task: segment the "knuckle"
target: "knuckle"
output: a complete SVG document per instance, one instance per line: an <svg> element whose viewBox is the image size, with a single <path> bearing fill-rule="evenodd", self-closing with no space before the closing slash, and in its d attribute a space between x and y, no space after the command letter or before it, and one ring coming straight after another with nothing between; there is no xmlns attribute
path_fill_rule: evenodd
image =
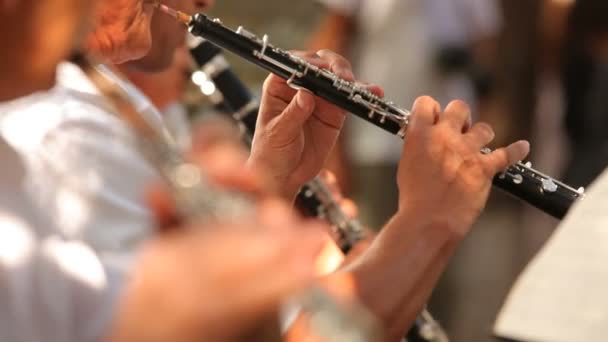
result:
<svg viewBox="0 0 608 342"><path fill-rule="evenodd" d="M274 80L274 74L273 76L272 74L267 76L263 83L263 87L262 87L264 92L266 92L271 86Z"/></svg>
<svg viewBox="0 0 608 342"><path fill-rule="evenodd" d="M435 158L439 158L436 161L440 176L442 181L448 184L460 183L463 176L462 170L465 166L466 160L463 159L462 156L447 149L443 149L442 153L438 153Z"/></svg>
<svg viewBox="0 0 608 342"><path fill-rule="evenodd" d="M315 54L319 56L324 56L332 54L335 54L332 50L328 49L319 49Z"/></svg>
<svg viewBox="0 0 608 342"><path fill-rule="evenodd" d="M480 122L476 124L479 128L481 130L488 134L487 135L491 136L495 136L495 132L492 126L488 124L483 122Z"/></svg>
<svg viewBox="0 0 608 342"><path fill-rule="evenodd" d="M507 153L505 148L499 148L491 153L490 156L489 160L488 165L493 174L497 172L497 170L501 170L507 167L509 162L508 163L508 158Z"/></svg>
<svg viewBox="0 0 608 342"><path fill-rule="evenodd" d="M314 52L310 51L294 50L289 50L288 52L293 55L303 58L314 58L319 56Z"/></svg>
<svg viewBox="0 0 608 342"><path fill-rule="evenodd" d="M427 95L423 95L423 96L418 97L415 103L415 104L419 104L426 107L427 106L431 106L435 104L436 102L432 97Z"/></svg>
<svg viewBox="0 0 608 342"><path fill-rule="evenodd" d="M436 110L438 110L438 104L432 97L428 96L422 96L417 98L413 105L413 110L412 115L413 117L420 116L430 115L434 115Z"/></svg>
<svg viewBox="0 0 608 342"><path fill-rule="evenodd" d="M474 147L478 148L477 143L487 144L491 142L495 137L495 133L493 129L490 125L483 123L477 123L471 131L472 133L472 137L474 140L473 148Z"/></svg>
<svg viewBox="0 0 608 342"><path fill-rule="evenodd" d="M336 54L335 57L335 63L339 65L344 68L351 69L352 69L352 65L350 61L345 58L341 56Z"/></svg>
<svg viewBox="0 0 608 342"><path fill-rule="evenodd" d="M431 139L433 140L433 144L446 145L446 146L451 143L453 143L453 138L452 137L454 136L453 132L448 128L450 127L442 126L436 126L432 128Z"/></svg>
<svg viewBox="0 0 608 342"><path fill-rule="evenodd" d="M449 104L447 108L451 111L461 112L465 112L470 113L470 107L465 101L461 100L454 100L449 103Z"/></svg>

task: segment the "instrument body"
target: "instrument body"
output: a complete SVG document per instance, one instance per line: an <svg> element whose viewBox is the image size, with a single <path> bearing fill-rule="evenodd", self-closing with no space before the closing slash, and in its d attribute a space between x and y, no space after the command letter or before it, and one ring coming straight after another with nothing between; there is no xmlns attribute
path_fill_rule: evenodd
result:
<svg viewBox="0 0 608 342"><path fill-rule="evenodd" d="M221 53L221 49L207 41L200 41L193 44L190 51L193 57L202 70L215 84L223 99L222 107L230 110L234 119L238 122L244 132L245 140L250 142L255 131L259 107L258 102L248 89L234 73ZM350 218L344 213L336 201L327 185L319 176L303 186L296 199L297 204L310 216L323 218L332 224L336 238L336 242L343 252L347 252L359 241L368 236L367 230L358 220Z"/></svg>
<svg viewBox="0 0 608 342"><path fill-rule="evenodd" d="M222 96L223 103L215 103L223 108L230 109L233 117L243 129L246 141L250 142L255 130L259 108L258 103L249 90L234 73L225 59L220 48L205 40L199 40L192 43L190 49L191 55L202 70L215 84ZM334 229L336 243L345 254L359 241L371 235L359 220L348 217L343 211L326 184L321 178L317 177L304 186L298 194L296 201L305 211L308 216L322 218L331 224ZM407 334L407 342L449 342L447 335L439 324L428 311L424 310L417 318L413 326Z"/></svg>
<svg viewBox="0 0 608 342"><path fill-rule="evenodd" d="M377 126L404 139L409 122L410 112L382 99L356 84L342 79L330 71L315 66L296 56L271 45L267 36L260 38L242 28L234 31L226 27L217 19L211 19L199 12L193 16L188 24L189 31L194 35L204 38L224 49L232 52L252 63L287 80L288 84L296 89L303 88ZM584 188L576 189L533 169L530 163L525 164L520 162L510 167L494 178L493 185L559 219L563 218L573 203L584 195Z"/></svg>

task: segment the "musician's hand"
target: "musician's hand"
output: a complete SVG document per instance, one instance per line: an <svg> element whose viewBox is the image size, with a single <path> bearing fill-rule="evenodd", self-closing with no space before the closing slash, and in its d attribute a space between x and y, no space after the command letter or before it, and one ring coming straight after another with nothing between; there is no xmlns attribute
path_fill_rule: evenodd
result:
<svg viewBox="0 0 608 342"><path fill-rule="evenodd" d="M288 86L286 81L272 74L265 81L259 116L250 159L250 165L264 165L275 190L288 200L293 200L300 187L319 173L336 141L345 119L345 111L303 90L297 91ZM348 80L354 80L350 64L346 59L328 50L322 50L315 54L307 53L295 53L315 65L331 70L339 76ZM369 89L382 96L381 89L374 87Z"/></svg>
<svg viewBox="0 0 608 342"><path fill-rule="evenodd" d="M454 101L442 112L439 104L431 98L423 97L417 100L413 109L412 120L407 132L407 136L398 173L398 182L400 194L399 210L415 217L423 217L445 226L458 236L464 235L485 206L491 186L492 178L510 165L522 160L529 153L529 144L522 140L507 147L498 149L485 156L479 151L493 140L494 132L488 124L480 123L471 126L471 115L469 107L461 101Z"/></svg>
<svg viewBox="0 0 608 342"><path fill-rule="evenodd" d="M262 204L258 221L227 225L196 225L164 235L143 248L120 304L110 341L220 341L233 340L237 337L256 328L257 324L275 316L279 304L287 297L309 285L312 279L314 259L324 242L321 228L315 224L302 222L291 215L291 208L276 202Z"/></svg>
<svg viewBox="0 0 608 342"><path fill-rule="evenodd" d="M189 160L199 166L213 184L233 191L249 193L252 197L265 197L265 190L268 186L263 183L264 177L254 169L249 169L248 172L243 172L247 160L248 154L238 137L238 131L234 130L232 125L228 126L224 121L208 121L203 124L198 125L194 131L193 138L193 148L188 154ZM164 231L177 227L181 221L169 190L165 184L157 184L150 187L147 193L147 201L155 215L160 228Z"/></svg>

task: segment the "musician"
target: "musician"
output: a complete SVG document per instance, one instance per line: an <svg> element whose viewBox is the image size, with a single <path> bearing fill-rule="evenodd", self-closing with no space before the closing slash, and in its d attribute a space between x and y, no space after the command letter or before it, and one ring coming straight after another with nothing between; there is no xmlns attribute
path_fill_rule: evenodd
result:
<svg viewBox="0 0 608 342"><path fill-rule="evenodd" d="M176 52L173 61L167 69L159 72L150 72L135 68L123 67L121 70L125 76L141 90L152 102L162 115L165 124L176 141L178 145L184 149L192 147L192 134L187 109L185 105L181 102L183 98L190 80L192 69L192 60L185 46L181 46ZM168 19L166 17L155 15L152 20ZM153 29L159 26L152 24ZM234 139L238 139L238 135Z"/></svg>
<svg viewBox="0 0 608 342"><path fill-rule="evenodd" d="M463 102L453 102L443 110L435 100L425 97L416 100L397 179L400 191L399 209L366 253L339 274L328 276L322 283L332 291L347 276L358 299L381 319L389 338L400 338L427 300L434 285L454 250L484 206L493 175L527 154L528 144L520 142L487 155L479 155L479 150L494 138L493 130L485 124L470 125L470 110ZM4 114L4 119L23 132L34 117L40 124L40 130L22 142L6 130L2 133L28 161L28 176L41 195L40 202L48 207L57 222L85 240L92 248L120 264L130 260L136 247L149 237L152 216L141 200L147 182L156 178L152 168L137 152L132 134L125 125L109 113L104 100L74 65L64 64L59 69L59 85L50 93L23 101ZM291 203L299 187L318 173L336 140L345 118L345 112L303 91L294 91L279 77L269 76L265 83L257 131L247 166L250 170L263 169L270 189ZM89 53L99 54L109 63L120 63L141 58L150 46L150 20L152 8L138 0L108 0L100 3L95 13L95 28L85 41ZM300 54L312 63L330 69L343 78L354 80L349 62L329 51ZM179 274L162 274L167 279L179 278ZM283 220L279 211L276 220ZM169 43L164 49L175 48Z"/></svg>
<svg viewBox="0 0 608 342"><path fill-rule="evenodd" d="M261 213L267 219L252 224L215 231L174 233L148 243L132 268L136 270L131 281L123 269L94 250L80 235L54 224L32 200L23 185L26 181L27 171L25 161L0 137L0 253L0 341L18 341L122 341L192 341L229 339L246 330L268 311L274 311L282 298L309 282L312 272L312 263L322 241L316 227L308 225L307 231L284 228L304 225L281 205L267 203ZM0 37L4 43L0 82L0 98L4 101L52 86L57 62L69 54L84 18L93 2L76 0L54 0L40 1L18 0L1 3L0 8ZM227 258L235 248L247 255L241 259ZM282 212L279 222L264 212ZM54 36L51 43L43 38L49 33ZM180 282L167 282L177 278Z"/></svg>

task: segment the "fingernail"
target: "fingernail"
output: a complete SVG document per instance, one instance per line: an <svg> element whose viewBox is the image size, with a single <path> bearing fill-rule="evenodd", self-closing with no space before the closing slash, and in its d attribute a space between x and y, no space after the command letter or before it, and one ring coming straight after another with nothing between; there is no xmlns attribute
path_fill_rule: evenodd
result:
<svg viewBox="0 0 608 342"><path fill-rule="evenodd" d="M314 261L322 249L326 240L323 237L321 233L316 232L313 235L312 232L308 232L298 239L298 243L300 246L299 252L292 258L292 267L298 270L298 273L305 275L314 272Z"/></svg>

